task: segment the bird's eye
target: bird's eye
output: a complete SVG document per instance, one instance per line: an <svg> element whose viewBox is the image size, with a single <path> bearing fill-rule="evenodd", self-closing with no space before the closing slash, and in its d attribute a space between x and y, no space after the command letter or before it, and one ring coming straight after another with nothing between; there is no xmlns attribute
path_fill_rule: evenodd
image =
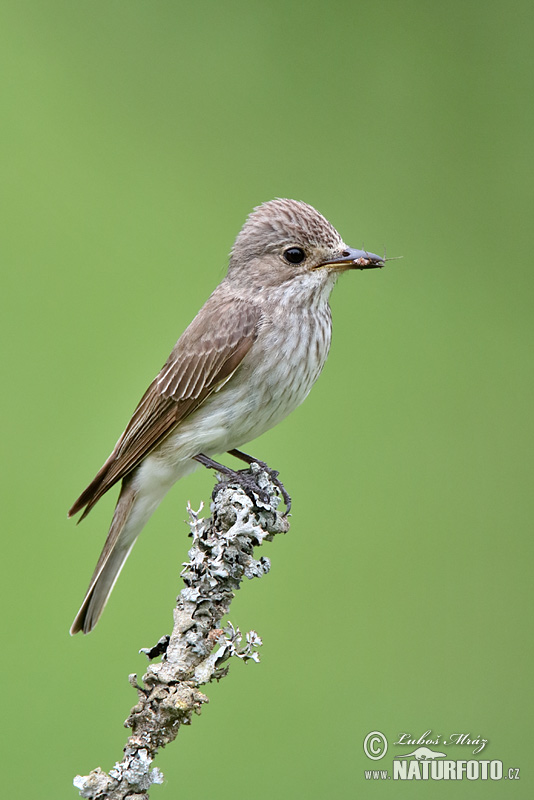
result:
<svg viewBox="0 0 534 800"><path fill-rule="evenodd" d="M284 257L289 263L294 264L299 264L303 262L306 258L306 254L302 248L296 247L292 247L283 252Z"/></svg>

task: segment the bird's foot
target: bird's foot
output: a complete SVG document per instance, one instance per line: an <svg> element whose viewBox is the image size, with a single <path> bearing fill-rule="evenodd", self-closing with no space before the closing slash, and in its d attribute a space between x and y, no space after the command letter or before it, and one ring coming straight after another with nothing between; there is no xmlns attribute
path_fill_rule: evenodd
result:
<svg viewBox="0 0 534 800"><path fill-rule="evenodd" d="M245 492L254 502L257 498L263 503L267 504L271 501L269 495L258 485L257 478L250 469L238 470L234 470L202 454L199 454L193 458L205 467L216 470L226 478L221 483L234 482L241 486ZM269 468L266 464L251 457L241 458L249 464L256 463L259 467L267 473L270 479L280 492L286 506L285 517L288 513L291 506L291 499L284 486L278 479L278 472ZM236 455L236 451L229 451L231 454ZM246 456L242 454L236 457Z"/></svg>
<svg viewBox="0 0 534 800"><path fill-rule="evenodd" d="M248 464L256 463L262 469L266 472L273 483L278 489L282 497L286 507L286 510L283 516L288 516L291 508L291 497L278 477L279 473L278 471L270 468L266 463L251 456L237 449L234 449L227 452Z"/></svg>

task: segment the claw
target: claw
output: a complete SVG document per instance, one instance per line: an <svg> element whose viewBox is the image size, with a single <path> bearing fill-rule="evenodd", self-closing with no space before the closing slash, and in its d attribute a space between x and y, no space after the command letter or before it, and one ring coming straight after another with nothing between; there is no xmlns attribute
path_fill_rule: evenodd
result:
<svg viewBox="0 0 534 800"><path fill-rule="evenodd" d="M278 489L286 506L286 510L283 515L284 518L288 516L291 508L291 498L289 494L286 490L282 482L278 479L279 471L270 468L266 463L251 456L237 449L234 449L227 452L249 464L257 463L260 468L266 471L272 481Z"/></svg>
<svg viewBox="0 0 534 800"><path fill-rule="evenodd" d="M206 467L216 470L227 477L228 481L231 480L237 482L254 501L254 497L249 494L250 490L258 496L262 502L267 504L269 501L269 496L259 488L248 470L235 471L221 464L202 454L199 454L193 458ZM283 517L288 517L291 507L291 497L278 477L279 471L272 469L264 462L254 458L238 450L234 449L227 452L250 465L255 463L268 474L270 479L279 491L286 507Z"/></svg>

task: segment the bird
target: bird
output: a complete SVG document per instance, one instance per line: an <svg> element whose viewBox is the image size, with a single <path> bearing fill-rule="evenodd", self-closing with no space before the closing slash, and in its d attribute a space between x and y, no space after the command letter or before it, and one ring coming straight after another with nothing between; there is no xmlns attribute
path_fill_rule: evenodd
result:
<svg viewBox="0 0 534 800"><path fill-rule="evenodd" d="M257 460L238 449L274 426L304 401L322 370L330 348L332 325L329 297L338 277L347 270L383 267L385 258L347 246L333 225L313 207L301 201L279 198L258 205L246 220L231 249L227 273L178 340L165 364L147 389L108 459L69 510L69 518L82 510L81 521L108 490L121 480L121 487L109 532L82 604L69 631L88 633L95 627L140 532L167 492L178 480L202 465L219 468L212 456L228 452L249 463ZM287 513L291 501L284 489Z"/></svg>

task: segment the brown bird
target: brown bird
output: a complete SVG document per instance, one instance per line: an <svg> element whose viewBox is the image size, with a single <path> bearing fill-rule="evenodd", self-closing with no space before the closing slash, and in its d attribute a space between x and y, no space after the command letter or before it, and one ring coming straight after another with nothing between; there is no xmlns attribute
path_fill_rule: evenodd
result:
<svg viewBox="0 0 534 800"><path fill-rule="evenodd" d="M176 344L161 371L148 388L109 458L69 511L70 517L83 509L82 520L101 497L119 480L123 480L110 530L81 607L71 627L71 634L91 631L97 623L122 568L140 532L169 489L178 479L194 471L199 465L216 466L210 456L228 451L248 462L255 460L235 449L276 425L305 399L324 366L331 340L331 315L328 300L338 276L346 270L383 267L383 259L374 254L348 247L333 226L314 208L302 202L278 198L256 208L244 224L231 251L228 272Z"/></svg>

